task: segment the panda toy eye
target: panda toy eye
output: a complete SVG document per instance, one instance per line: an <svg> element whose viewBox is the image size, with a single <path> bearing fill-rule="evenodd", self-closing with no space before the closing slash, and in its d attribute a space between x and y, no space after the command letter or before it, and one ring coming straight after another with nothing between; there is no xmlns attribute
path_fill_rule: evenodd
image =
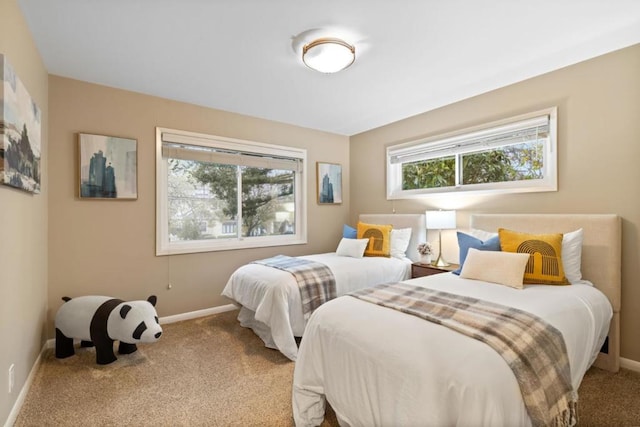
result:
<svg viewBox="0 0 640 427"><path fill-rule="evenodd" d="M159 323L159 320L157 316L154 316L156 323L160 324Z"/></svg>

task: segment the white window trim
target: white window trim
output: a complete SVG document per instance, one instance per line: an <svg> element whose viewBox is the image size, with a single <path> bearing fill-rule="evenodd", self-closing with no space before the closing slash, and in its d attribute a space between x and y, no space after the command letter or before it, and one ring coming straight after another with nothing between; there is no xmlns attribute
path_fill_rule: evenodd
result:
<svg viewBox="0 0 640 427"><path fill-rule="evenodd" d="M557 191L557 106L452 132L414 141L388 146L386 150L387 182L387 200L419 198L427 196L462 194L495 194ZM549 119L549 142L545 145L544 154L544 179L478 184L457 185L452 187L406 190L402 190L402 163L391 160L403 155L408 156L422 148L438 150L437 158L445 155L451 146L451 152L466 152L463 148L453 146L469 138L491 132L497 128L502 128L506 129L518 122L533 120L546 115Z"/></svg>
<svg viewBox="0 0 640 427"><path fill-rule="evenodd" d="M167 255L265 247L301 244L307 244L307 170L307 150L303 149L203 134L193 132L157 127L156 132L156 256ZM248 237L241 237L235 236L229 239L220 239L179 242L169 242L168 235L168 161L162 157L163 133L166 139L196 146L226 148L233 150L275 155L300 159L302 163L302 167L297 173L301 174L295 185L296 211L296 234L292 235ZM242 229L238 224L238 230Z"/></svg>

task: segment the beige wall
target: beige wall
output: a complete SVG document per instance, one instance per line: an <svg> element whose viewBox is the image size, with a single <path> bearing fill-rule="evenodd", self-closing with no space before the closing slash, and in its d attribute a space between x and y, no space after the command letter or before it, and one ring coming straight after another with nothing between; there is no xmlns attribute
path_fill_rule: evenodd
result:
<svg viewBox="0 0 640 427"><path fill-rule="evenodd" d="M49 317L50 321L61 304L61 297L94 294L114 296L124 299L143 299L152 293L158 296L157 310L161 317L228 304L229 300L219 295L233 270L248 261L281 253L292 255L334 250L339 240L342 224L348 217L349 207L348 202L338 206L319 206L316 202L315 161L341 163L343 167L343 187L347 190L344 199L349 201L349 145L346 137L200 107L54 76L50 76L50 131L52 146L50 157L50 236ZM155 257L155 130L157 126L307 149L308 244L292 246ZM103 201L79 200L77 196L77 136L79 132L134 138L138 140L138 201ZM51 322L48 331L50 337L53 330ZM173 289L166 290L170 281Z"/></svg>
<svg viewBox="0 0 640 427"><path fill-rule="evenodd" d="M47 166L48 76L19 8L14 0L1 0L0 5L0 53L4 54L42 112L42 185L40 194L35 195L5 186L0 187L0 347L0 424L7 418L44 343L45 329L45 313L47 293L47 205L49 192ZM15 364L15 386L11 394L7 394L8 369L11 364Z"/></svg>
<svg viewBox="0 0 640 427"><path fill-rule="evenodd" d="M39 196L0 186L0 306L0 389L5 391L9 364L16 363L16 386L12 394L0 391L0 420L6 419L47 337L53 337L53 317L64 295L106 294L132 300L158 294L158 312L162 317L229 303L219 295L233 269L250 260L282 253L295 255L333 250L339 239L342 222L355 222L357 213L420 212L428 208L458 208L461 228L465 226L471 212L615 212L623 217L623 268L622 357L640 362L640 342L636 339L634 326L640 323L640 288L634 285L640 271L638 256L640 170L637 166L640 150L640 46L636 46L349 138L48 75L15 0L0 1L0 52L5 54L42 111L43 185ZM308 245L155 257L155 126L167 127L308 149ZM559 192L392 202L385 199L384 145L466 127L550 106L559 106ZM81 132L127 137L138 139L138 201L82 201L77 198L77 134ZM315 161L342 163L345 204L319 207L315 201ZM444 237L454 243L453 234Z"/></svg>
<svg viewBox="0 0 640 427"><path fill-rule="evenodd" d="M508 213L615 213L623 217L623 232L621 342L621 357L640 362L640 341L637 336L637 327L640 323L640 288L637 283L640 272L640 257L638 245L640 229L640 44L560 70L351 137L351 219L359 212L388 212L413 213L435 208L453 208L459 211L458 227L467 227L469 214L479 212ZM548 107L558 105L558 136L559 190L555 192L476 197L435 198L395 201L385 200L385 145L450 131ZM455 234L449 232L443 244L456 251ZM370 164L380 165L375 170ZM357 190L367 188L366 193Z"/></svg>

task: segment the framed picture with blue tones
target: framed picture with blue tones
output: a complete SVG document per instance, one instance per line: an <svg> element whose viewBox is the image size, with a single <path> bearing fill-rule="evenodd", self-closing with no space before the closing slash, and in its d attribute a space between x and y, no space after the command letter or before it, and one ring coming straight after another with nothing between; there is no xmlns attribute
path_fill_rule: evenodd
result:
<svg viewBox="0 0 640 427"><path fill-rule="evenodd" d="M342 204L342 168L340 164L317 162L317 196L318 204Z"/></svg>
<svg viewBox="0 0 640 427"><path fill-rule="evenodd" d="M14 188L33 193L40 193L41 183L41 164L43 160L41 156L41 111L29 94L26 88L15 72L5 55L0 54L0 183Z"/></svg>
<svg viewBox="0 0 640 427"><path fill-rule="evenodd" d="M84 199L117 200L137 200L137 140L126 138L80 133L79 138L79 198Z"/></svg>

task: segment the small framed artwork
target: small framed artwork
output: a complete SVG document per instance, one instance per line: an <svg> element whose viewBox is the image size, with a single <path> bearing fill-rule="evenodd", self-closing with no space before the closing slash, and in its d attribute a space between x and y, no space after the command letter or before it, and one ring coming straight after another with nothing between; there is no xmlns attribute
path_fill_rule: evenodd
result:
<svg viewBox="0 0 640 427"><path fill-rule="evenodd" d="M317 162L317 190L318 204L342 204L342 168L340 164Z"/></svg>
<svg viewBox="0 0 640 427"><path fill-rule="evenodd" d="M79 138L79 162L80 182L79 194L81 199L126 200L137 200L137 140L118 137L80 133Z"/></svg>

